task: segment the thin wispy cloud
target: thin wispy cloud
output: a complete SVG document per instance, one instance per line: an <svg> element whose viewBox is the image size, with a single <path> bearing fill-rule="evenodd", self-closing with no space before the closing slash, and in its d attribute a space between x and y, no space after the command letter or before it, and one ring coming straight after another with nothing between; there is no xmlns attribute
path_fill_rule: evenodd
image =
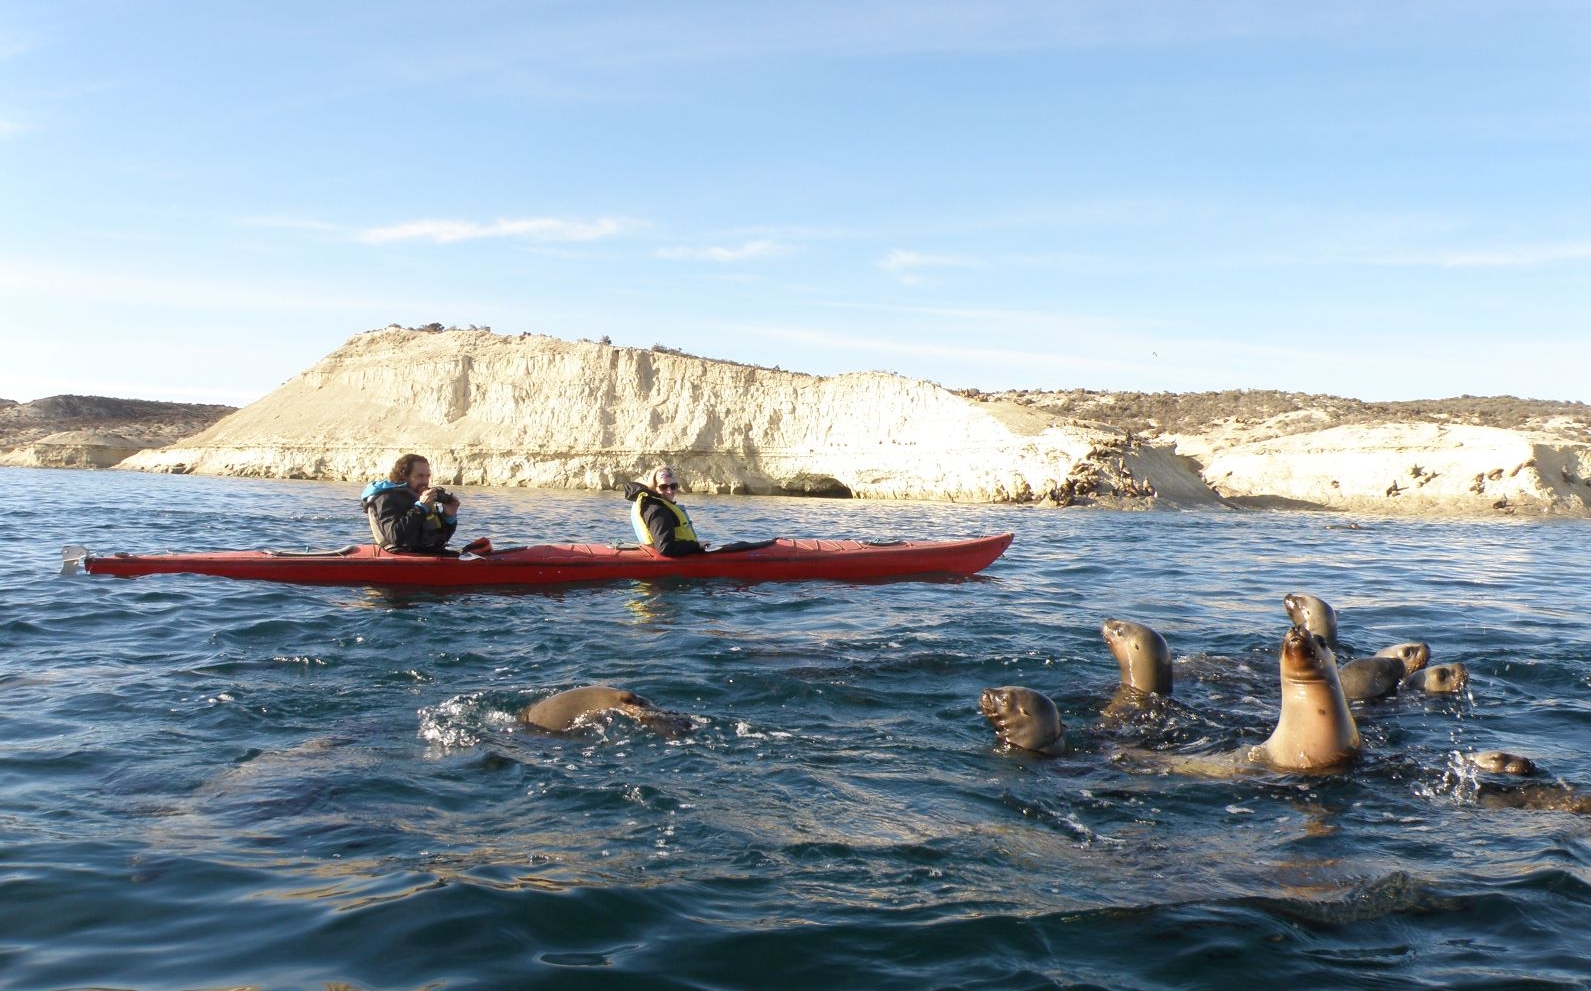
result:
<svg viewBox="0 0 1591 991"><path fill-rule="evenodd" d="M0 61L10 60L28 53L35 47L35 42L8 31L0 30Z"/></svg>
<svg viewBox="0 0 1591 991"><path fill-rule="evenodd" d="M247 226L275 229L312 231L336 233L345 229L337 225L322 221L304 218L259 216L241 218L239 222Z"/></svg>
<svg viewBox="0 0 1591 991"><path fill-rule="evenodd" d="M1457 250L1372 256L1364 260L1377 264L1399 266L1428 266L1448 268L1509 268L1532 267L1556 263L1591 260L1591 242L1569 242L1563 243L1517 246L1484 250Z"/></svg>
<svg viewBox="0 0 1591 991"><path fill-rule="evenodd" d="M1188 338L1175 345L1176 351L1157 350L1156 340L1148 337L1086 334L1067 335L1065 344L1022 347L940 342L918 338L909 340L796 326L755 327L758 335L797 344L814 352L868 353L884 358L892 369L911 376L939 379L944 362L951 361L960 382L993 372L997 389L1016 387L1013 379L1044 388L1071 388L1084 381L1092 388L1165 389L1186 379L1178 391L1227 389L1243 379L1243 371L1281 367L1319 369L1341 358L1329 348L1314 350L1282 344L1253 344L1233 339Z"/></svg>
<svg viewBox="0 0 1591 991"><path fill-rule="evenodd" d="M1114 352L1099 356L1077 353L1065 353L1052 348L1040 349L1003 348L941 343L923 340L904 341L892 338L878 338L856 333L844 333L797 327L758 327L763 336L811 347L837 351L874 353L898 362L905 356L952 360L960 366L971 364L1001 368L1064 370L1071 372L1112 368L1123 363Z"/></svg>
<svg viewBox="0 0 1591 991"><path fill-rule="evenodd" d="M592 221L574 221L556 218L525 218L521 219L502 219L486 224L469 221L441 220L422 220L363 230L358 236L359 241L371 244L385 244L402 241L422 240L442 244L473 240L497 238L521 239L542 242L589 242L615 236L632 227L632 223L616 218L602 218Z"/></svg>
<svg viewBox="0 0 1591 991"><path fill-rule="evenodd" d="M1167 329L1162 322L1140 318L1118 317L1105 318L1033 309L909 305L905 304L853 302L828 302L821 305L836 309L908 314L947 323L960 323L979 326L998 325L1002 331L1030 331L1048 333L1063 329L1068 332L1101 335L1115 335L1133 332L1148 332Z"/></svg>
<svg viewBox="0 0 1591 991"><path fill-rule="evenodd" d="M131 272L125 269L40 263L0 255L0 291L22 297L81 300L109 300L130 306L154 306L188 310L231 309L242 307L264 310L294 311L364 312L402 304L375 294L364 296L336 291L327 292L270 279L238 277L208 278Z"/></svg>
<svg viewBox="0 0 1591 991"><path fill-rule="evenodd" d="M968 256L927 254L894 248L879 264L880 268L893 275L905 285L918 285L925 281L921 271L927 269L950 268L978 268L987 265L983 260Z"/></svg>
<svg viewBox="0 0 1591 991"><path fill-rule="evenodd" d="M535 38L546 48L573 54L590 63L606 66L611 51L624 51L626 65L659 61L745 60L815 54L849 56L965 52L1062 51L1131 46L1158 46L1242 40L1349 35L1369 20L1416 26L1440 20L1448 9L1430 0L1418 0L1390 13L1377 6L1349 4L1280 8L1263 0L1221 0L1195 5L1169 0L1066 0L992 0L978 4L925 2L921 0L809 0L803 3L757 8L757 16L725 16L729 9L716 4L674 4L664 8L643 6L624 14L606 10L599 16L580 13L536 27ZM526 37L517 33L506 40L523 45Z"/></svg>
<svg viewBox="0 0 1591 991"><path fill-rule="evenodd" d="M793 250L790 246L769 240L749 241L737 247L706 247L702 248L672 247L659 249L656 253L657 257L670 260L703 260L726 264L781 255Z"/></svg>

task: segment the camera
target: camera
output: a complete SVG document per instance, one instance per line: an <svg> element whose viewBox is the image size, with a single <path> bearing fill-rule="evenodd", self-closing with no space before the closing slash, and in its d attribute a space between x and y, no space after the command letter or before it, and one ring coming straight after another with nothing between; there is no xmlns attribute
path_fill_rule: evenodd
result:
<svg viewBox="0 0 1591 991"><path fill-rule="evenodd" d="M434 487L432 491L434 495L434 502L439 503L449 503L455 501L454 496L444 488L438 487Z"/></svg>

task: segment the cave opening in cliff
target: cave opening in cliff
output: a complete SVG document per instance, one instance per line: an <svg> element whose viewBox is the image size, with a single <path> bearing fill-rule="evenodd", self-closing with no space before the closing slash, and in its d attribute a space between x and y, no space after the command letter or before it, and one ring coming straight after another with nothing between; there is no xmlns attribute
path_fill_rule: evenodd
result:
<svg viewBox="0 0 1591 991"><path fill-rule="evenodd" d="M842 499L849 499L854 497L852 490L846 485L831 477L823 476L814 477L808 476L794 481L784 487L788 494L808 497Z"/></svg>

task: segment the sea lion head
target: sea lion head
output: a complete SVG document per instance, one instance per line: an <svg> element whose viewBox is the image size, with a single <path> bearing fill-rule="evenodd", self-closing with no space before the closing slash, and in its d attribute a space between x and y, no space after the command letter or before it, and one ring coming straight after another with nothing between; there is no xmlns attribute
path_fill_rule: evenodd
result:
<svg viewBox="0 0 1591 991"><path fill-rule="evenodd" d="M1334 685L1338 682L1334 655L1323 637L1306 628L1302 623L1290 628L1284 637L1280 657L1280 667L1283 684L1303 684L1329 682Z"/></svg>
<svg viewBox="0 0 1591 991"><path fill-rule="evenodd" d="M1464 690L1467 686L1468 674L1467 667L1458 661L1453 663L1429 666L1406 677L1400 686L1400 690L1421 690L1433 694L1454 693Z"/></svg>
<svg viewBox="0 0 1591 991"><path fill-rule="evenodd" d="M1382 649L1373 656L1396 658L1403 663L1405 677L1426 667L1430 658L1430 649L1428 644L1423 642L1405 642Z"/></svg>
<svg viewBox="0 0 1591 991"><path fill-rule="evenodd" d="M618 690L615 694L610 710L633 720L638 724L668 739L677 739L693 732L696 727L694 722L688 714L663 709L648 699L630 690Z"/></svg>
<svg viewBox="0 0 1591 991"><path fill-rule="evenodd" d="M980 695L979 708L994 728L998 742L1008 746L1048 754L1060 753L1065 750L1064 730L1058 709L1048 695L1019 685L985 689Z"/></svg>
<svg viewBox="0 0 1591 991"><path fill-rule="evenodd" d="M1536 774L1536 766L1530 758L1498 750L1493 750L1476 753L1470 756L1470 762L1479 769L1495 773L1519 776L1530 776Z"/></svg>
<svg viewBox="0 0 1591 991"><path fill-rule="evenodd" d="M1303 593L1289 593L1283 597L1284 607L1293 623L1298 626L1302 626L1312 633L1325 639L1328 644L1335 644L1337 640L1337 618L1331 606L1318 597Z"/></svg>
<svg viewBox="0 0 1591 991"><path fill-rule="evenodd" d="M1101 625L1101 634L1119 665L1121 685L1143 692L1170 695L1173 689L1173 679L1170 650L1163 636L1148 626L1127 620L1108 618Z"/></svg>

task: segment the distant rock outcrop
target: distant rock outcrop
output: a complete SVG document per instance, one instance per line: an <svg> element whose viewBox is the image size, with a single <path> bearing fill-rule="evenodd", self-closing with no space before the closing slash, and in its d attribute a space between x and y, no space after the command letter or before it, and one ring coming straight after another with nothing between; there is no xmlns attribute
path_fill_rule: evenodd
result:
<svg viewBox="0 0 1591 991"><path fill-rule="evenodd" d="M1301 506L1395 515L1471 513L1591 516L1591 483L1585 476L1591 465L1591 449L1587 445L1491 427L1407 423L1359 427L1338 427L1212 451L1203 475L1220 493L1238 503L1260 507Z"/></svg>
<svg viewBox="0 0 1591 991"><path fill-rule="evenodd" d="M65 431L48 435L32 444L14 450L0 457L0 464L11 466L76 468L111 468L135 453L147 448L147 444L115 434L90 431Z"/></svg>
<svg viewBox="0 0 1591 991"><path fill-rule="evenodd" d="M529 335L506 337L486 331L421 331L390 328L361 334L268 396L171 448L133 456L124 466L170 472L355 480L380 476L398 454L411 450L427 454L437 478L448 483L615 490L662 460L672 463L690 491L964 501L1037 501L1121 505L1214 505L1219 501L1185 463L1164 452L1132 450L1123 432L1105 425L1057 425L1045 414L1016 404L976 402L931 384L879 372L822 377L705 359L657 348L647 350Z"/></svg>
<svg viewBox="0 0 1591 991"><path fill-rule="evenodd" d="M1402 516L1459 515L1591 515L1591 409L1581 403L1524 400L1506 396L1372 403L1338 397L1260 391L1180 394L1100 393L1074 390L1060 393L1003 393L1000 397L1061 418L1092 415L1129 430L1147 447L1174 450L1200 466L1201 478L1232 505L1250 508L1322 509Z"/></svg>
<svg viewBox="0 0 1591 991"><path fill-rule="evenodd" d="M0 399L0 465L39 467L109 468L140 450L164 446L200 431L236 410L233 406L191 404L70 395L61 395L24 403Z"/></svg>

